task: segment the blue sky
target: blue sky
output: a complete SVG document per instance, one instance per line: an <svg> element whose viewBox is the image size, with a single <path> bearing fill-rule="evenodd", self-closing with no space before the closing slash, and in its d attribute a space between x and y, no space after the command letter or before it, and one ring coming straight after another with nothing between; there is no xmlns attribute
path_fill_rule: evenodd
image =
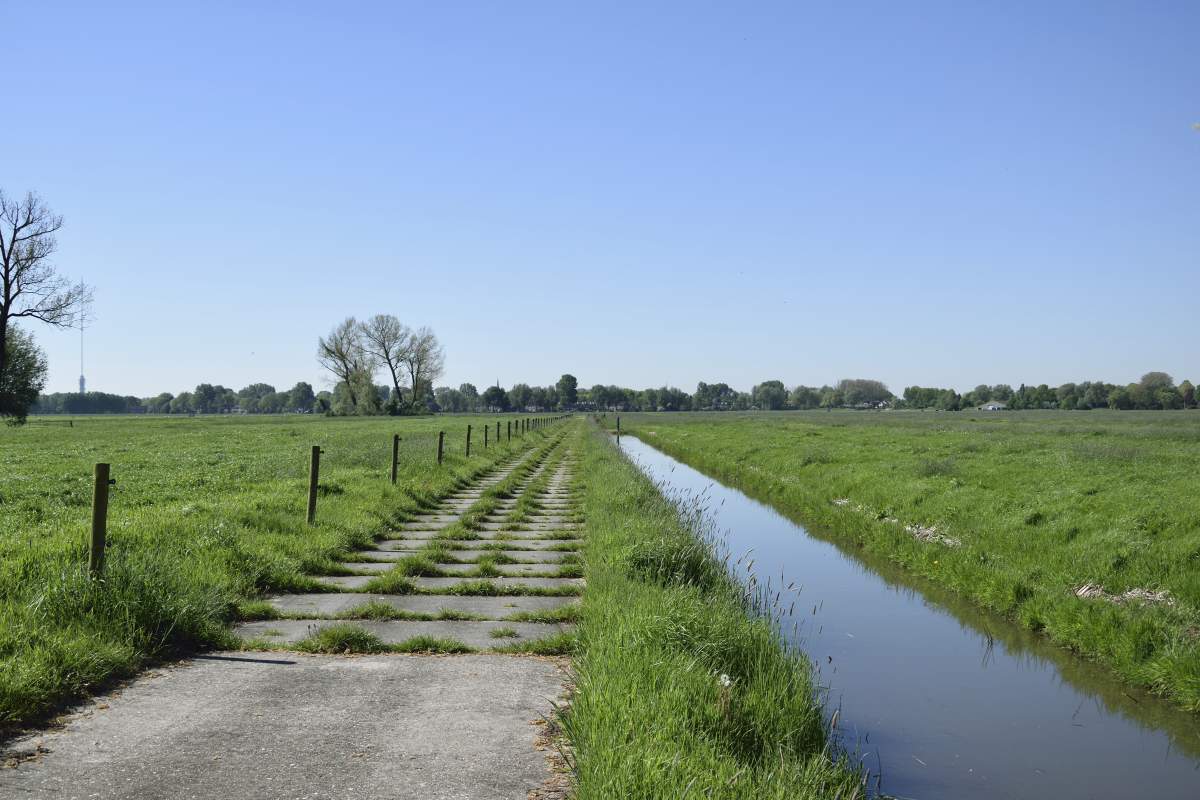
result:
<svg viewBox="0 0 1200 800"><path fill-rule="evenodd" d="M448 351L445 383L549 383L568 370L583 383L694 387L697 381L824 383L843 377L879 377L892 387L1097 379L1126 382L1153 368L1200 380L1200 131L1199 4L1190 2L746 4L378 3L137 5L44 2L6 8L5 74L19 85L0 129L0 184L11 194L35 188L66 220L57 265L96 286L96 324L87 333L89 387L124 394L179 392L205 380L238 388L250 382L328 384L314 360L315 340L343 316L387 312L436 330ZM71 391L79 375L77 333L35 330L51 361L49 391Z"/></svg>

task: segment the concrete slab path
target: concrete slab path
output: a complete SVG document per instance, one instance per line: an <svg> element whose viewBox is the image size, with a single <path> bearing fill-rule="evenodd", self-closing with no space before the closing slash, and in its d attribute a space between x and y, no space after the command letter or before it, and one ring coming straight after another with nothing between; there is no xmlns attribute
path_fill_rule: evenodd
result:
<svg viewBox="0 0 1200 800"><path fill-rule="evenodd" d="M553 659L491 655L440 657L394 655L349 657L267 653L228 653L157 671L65 720L62 728L11 742L8 750L33 754L15 768L0 770L0 796L8 800L298 800L302 798L381 800L523 800L548 777L545 753L535 748L535 739L563 690L564 673Z"/></svg>

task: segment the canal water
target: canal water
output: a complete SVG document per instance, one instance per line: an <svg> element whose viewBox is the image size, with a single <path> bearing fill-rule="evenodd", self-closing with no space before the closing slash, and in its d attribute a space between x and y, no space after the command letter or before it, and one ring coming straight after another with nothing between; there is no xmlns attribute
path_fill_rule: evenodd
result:
<svg viewBox="0 0 1200 800"><path fill-rule="evenodd" d="M619 446L650 477L674 491L703 498L714 525L726 535L731 561L747 553L734 568L744 582L749 561L760 585L770 576L772 586L798 585L781 603L786 610L795 599L795 613L780 622L785 636L811 658L826 690L827 715L837 714L836 725L844 747L860 756L885 795L926 800L1053 798L1057 800L1200 799L1200 718L1114 680L1103 669L1077 658L1004 619L969 606L952 593L900 573L896 568L847 553L763 504L626 435Z"/></svg>

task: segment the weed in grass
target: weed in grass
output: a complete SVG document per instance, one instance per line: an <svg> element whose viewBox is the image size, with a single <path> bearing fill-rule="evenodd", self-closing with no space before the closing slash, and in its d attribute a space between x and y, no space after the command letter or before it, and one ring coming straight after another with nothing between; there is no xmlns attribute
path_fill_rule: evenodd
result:
<svg viewBox="0 0 1200 800"><path fill-rule="evenodd" d="M488 555L480 557L476 563L476 568L473 574L478 577L484 578L489 577L500 577L502 573L497 566L497 562L494 556Z"/></svg>
<svg viewBox="0 0 1200 800"><path fill-rule="evenodd" d="M411 594L417 592L416 587L409 577L394 570L374 577L362 588L365 593L387 594Z"/></svg>
<svg viewBox="0 0 1200 800"><path fill-rule="evenodd" d="M502 653L540 655L547 656L566 656L574 653L577 642L576 634L567 632L546 637L494 647L494 651Z"/></svg>
<svg viewBox="0 0 1200 800"><path fill-rule="evenodd" d="M404 641L389 648L392 652L401 653L448 654L458 654L474 652L472 648L458 640L447 638L440 638L429 636L417 636Z"/></svg>
<svg viewBox="0 0 1200 800"><path fill-rule="evenodd" d="M267 601L259 600L250 600L237 603L236 618L245 621L267 620L279 618L279 611Z"/></svg>
<svg viewBox="0 0 1200 800"><path fill-rule="evenodd" d="M474 621L487 619L480 615L472 614L454 609L442 608L437 614L432 616L432 619L448 621Z"/></svg>
<svg viewBox="0 0 1200 800"><path fill-rule="evenodd" d="M338 613L336 617L340 619L394 620L401 619L423 619L428 615L420 615L400 610L385 602L378 600L370 600Z"/></svg>
<svg viewBox="0 0 1200 800"><path fill-rule="evenodd" d="M294 645L295 649L304 652L328 654L359 653L365 654L386 652L389 648L379 637L355 625L346 622L321 627L304 639Z"/></svg>
<svg viewBox="0 0 1200 800"><path fill-rule="evenodd" d="M428 555L423 552L416 555L408 556L397 561L393 571L403 576L410 577L439 577L445 574Z"/></svg>
<svg viewBox="0 0 1200 800"><path fill-rule="evenodd" d="M553 609L516 612L504 617L504 621L519 622L572 624L579 620L581 612L581 606L577 603L572 603Z"/></svg>

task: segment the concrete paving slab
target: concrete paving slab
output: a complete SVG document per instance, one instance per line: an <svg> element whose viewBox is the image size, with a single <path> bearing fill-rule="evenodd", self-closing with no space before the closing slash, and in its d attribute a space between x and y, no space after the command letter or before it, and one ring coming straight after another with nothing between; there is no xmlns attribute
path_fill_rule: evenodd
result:
<svg viewBox="0 0 1200 800"><path fill-rule="evenodd" d="M352 590L361 588L372 580L375 576L359 575L353 575L351 576L314 576L315 581L326 586L335 587L343 589Z"/></svg>
<svg viewBox="0 0 1200 800"><path fill-rule="evenodd" d="M506 576L525 576L552 573L558 568L554 565L540 564L500 564L495 567L499 572ZM438 568L443 572L449 574L465 574L475 571L479 567L475 564L439 563Z"/></svg>
<svg viewBox="0 0 1200 800"><path fill-rule="evenodd" d="M236 625L233 633L247 640L260 639L275 645L295 644L327 626L350 623L377 636L386 644L400 644L417 637L428 636L441 639L452 639L473 648L483 650L540 639L559 634L572 627L559 624L489 621L436 620L430 621L398 620L394 621L357 620L273 620ZM492 637L493 630L516 634L511 636Z"/></svg>
<svg viewBox="0 0 1200 800"><path fill-rule="evenodd" d="M224 653L151 673L103 699L106 709L95 705L65 719L63 727L15 742L21 748L45 747L45 755L0 773L0 797L33 800L133 800L183 798L191 800L333 798L360 800L521 800L547 776L544 754L534 749L535 721L552 712L551 700L562 692L562 675L550 659L491 655L448 658L398 655L348 657L261 653Z"/></svg>
<svg viewBox="0 0 1200 800"><path fill-rule="evenodd" d="M319 593L282 595L269 599L270 604L282 613L315 616L331 616L347 612L367 602L384 603L399 610L422 614L437 614L444 610L499 619L516 613L553 610L579 601L578 597L418 595L389 595L366 593Z"/></svg>
<svg viewBox="0 0 1200 800"><path fill-rule="evenodd" d="M415 540L428 540L438 538L442 535L445 529L442 528L438 529L403 529L390 532L390 538L386 541Z"/></svg>
<svg viewBox="0 0 1200 800"><path fill-rule="evenodd" d="M496 531L509 530L506 526L519 525L522 530L531 530L574 529L578 527L572 523L545 523L529 521L522 521L517 523L501 522L486 522L478 524L478 531L482 532L487 531Z"/></svg>
<svg viewBox="0 0 1200 800"><path fill-rule="evenodd" d="M532 588L559 589L566 587L583 587L584 583L583 579L567 578L507 577L490 578L430 577L416 577L410 579L417 588L434 592L476 582L485 581L501 588L525 587Z"/></svg>
<svg viewBox="0 0 1200 800"><path fill-rule="evenodd" d="M378 560L397 561L407 557L419 554L421 551L414 548L404 550L392 549L383 549L356 551L349 556L356 560L376 559Z"/></svg>
<svg viewBox="0 0 1200 800"><path fill-rule="evenodd" d="M549 530L542 530L525 526L520 529L499 532L510 536L528 539L548 541L571 540L577 540L581 532L579 528L560 528Z"/></svg>
<svg viewBox="0 0 1200 800"><path fill-rule="evenodd" d="M454 558L466 561L475 560L483 556L488 556L498 554L521 561L544 564L561 562L568 554L562 551L532 550L519 550L474 549L470 550L458 550L452 551Z"/></svg>
<svg viewBox="0 0 1200 800"><path fill-rule="evenodd" d="M342 566L355 571L357 573L364 573L377 574L389 571L395 567L395 564L391 562L342 562Z"/></svg>
<svg viewBox="0 0 1200 800"><path fill-rule="evenodd" d="M494 545L505 550L548 550L559 544L568 544L577 548L582 547L583 542L579 539L559 540L535 539L526 538L516 539L503 538L488 541L464 542L457 543L469 549L485 549L482 545Z"/></svg>
<svg viewBox="0 0 1200 800"><path fill-rule="evenodd" d="M562 561L566 553L559 551L500 550L493 549L455 549L450 551L456 561L470 562L477 561L480 557L501 554L510 558L533 563L552 563ZM394 563L405 558L425 554L423 550L414 548L403 550L377 550L357 551L351 555L358 561L370 559L379 559ZM456 563L453 561L444 563Z"/></svg>

